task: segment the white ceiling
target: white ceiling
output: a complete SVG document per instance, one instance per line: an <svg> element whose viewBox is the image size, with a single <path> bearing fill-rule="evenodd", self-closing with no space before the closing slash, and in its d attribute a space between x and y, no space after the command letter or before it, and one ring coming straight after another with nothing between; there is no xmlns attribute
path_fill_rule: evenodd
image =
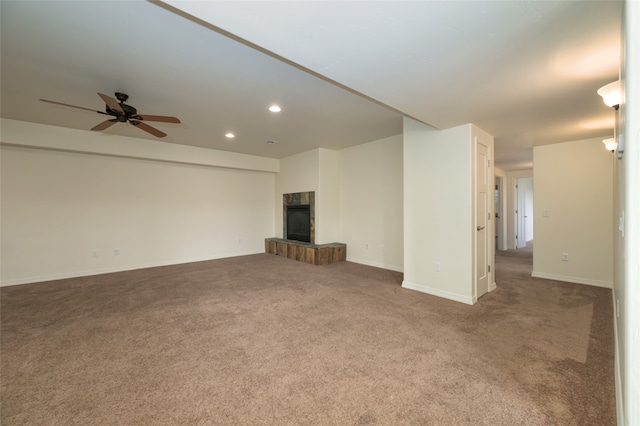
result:
<svg viewBox="0 0 640 426"><path fill-rule="evenodd" d="M105 108L96 92L111 94L119 90L130 95L129 103L145 114L176 115L183 124L152 124L169 135L161 141L281 158L318 147L337 149L397 134L402 130L402 114L442 129L471 122L496 136L496 165L508 171L531 166L531 146L612 134L613 114L594 92L601 86L618 78L621 1L549 1L426 1L246 2L242 1L90 2L1 2L2 117L87 130L105 119L98 114L39 102L41 98L97 109ZM105 132L155 139L130 125L116 124ZM279 115L268 112L267 107L275 101L284 109ZM223 137L230 130L238 135L232 142ZM275 146L264 143L276 139Z"/></svg>

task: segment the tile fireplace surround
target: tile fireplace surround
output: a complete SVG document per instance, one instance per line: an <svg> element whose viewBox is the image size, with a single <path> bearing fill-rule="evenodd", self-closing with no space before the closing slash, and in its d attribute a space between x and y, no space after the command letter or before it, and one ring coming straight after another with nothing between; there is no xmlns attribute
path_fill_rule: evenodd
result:
<svg viewBox="0 0 640 426"><path fill-rule="evenodd" d="M303 192L283 194L283 234L284 239L288 235L287 230L287 206L309 205L310 211L310 244L315 244L315 194L314 190L309 192Z"/></svg>
<svg viewBox="0 0 640 426"><path fill-rule="evenodd" d="M340 262L346 260L346 244L342 243L315 244L315 191L283 194L283 236L287 236L287 228L286 207L289 205L310 205L310 243L276 238L269 238L265 239L265 252L271 254L282 256L294 260L315 265L325 265Z"/></svg>

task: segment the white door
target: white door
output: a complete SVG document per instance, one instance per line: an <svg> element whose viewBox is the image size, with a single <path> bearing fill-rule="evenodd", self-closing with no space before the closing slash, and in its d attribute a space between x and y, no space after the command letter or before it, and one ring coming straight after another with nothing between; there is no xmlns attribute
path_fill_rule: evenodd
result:
<svg viewBox="0 0 640 426"><path fill-rule="evenodd" d="M478 140L477 144L476 167L476 242L475 247L476 259L476 297L479 298L483 295L488 292L489 284L489 242L492 234L489 233L490 229L490 207L493 197L492 184L492 180L489 175L489 150L487 146L483 145Z"/></svg>

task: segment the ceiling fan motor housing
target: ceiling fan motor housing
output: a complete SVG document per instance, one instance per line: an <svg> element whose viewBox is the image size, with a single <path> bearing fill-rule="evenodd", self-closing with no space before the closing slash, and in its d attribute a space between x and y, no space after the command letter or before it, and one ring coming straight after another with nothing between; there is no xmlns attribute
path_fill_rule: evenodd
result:
<svg viewBox="0 0 640 426"><path fill-rule="evenodd" d="M135 118L131 116L137 115L137 109L129 105L120 102L120 106L124 112L124 115L118 111L111 109L107 104L106 108L106 112L111 115L117 118L119 122L126 122L130 118Z"/></svg>
<svg viewBox="0 0 640 426"><path fill-rule="evenodd" d="M126 102L129 96L127 94L120 92L115 92L116 99L122 103Z"/></svg>

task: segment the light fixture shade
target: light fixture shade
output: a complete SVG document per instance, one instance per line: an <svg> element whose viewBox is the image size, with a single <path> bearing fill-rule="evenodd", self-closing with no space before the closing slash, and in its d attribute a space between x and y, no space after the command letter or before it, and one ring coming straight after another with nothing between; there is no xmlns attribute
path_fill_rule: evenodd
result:
<svg viewBox="0 0 640 426"><path fill-rule="evenodd" d="M621 84L620 79L616 81L608 84L600 88L597 92L603 99L604 102L607 106L612 107L618 106L621 102L622 98L621 88Z"/></svg>
<svg viewBox="0 0 640 426"><path fill-rule="evenodd" d="M615 138L607 138L609 139L604 139L602 142L604 143L607 150L612 151L612 152L616 150L617 146L617 142L616 142Z"/></svg>

